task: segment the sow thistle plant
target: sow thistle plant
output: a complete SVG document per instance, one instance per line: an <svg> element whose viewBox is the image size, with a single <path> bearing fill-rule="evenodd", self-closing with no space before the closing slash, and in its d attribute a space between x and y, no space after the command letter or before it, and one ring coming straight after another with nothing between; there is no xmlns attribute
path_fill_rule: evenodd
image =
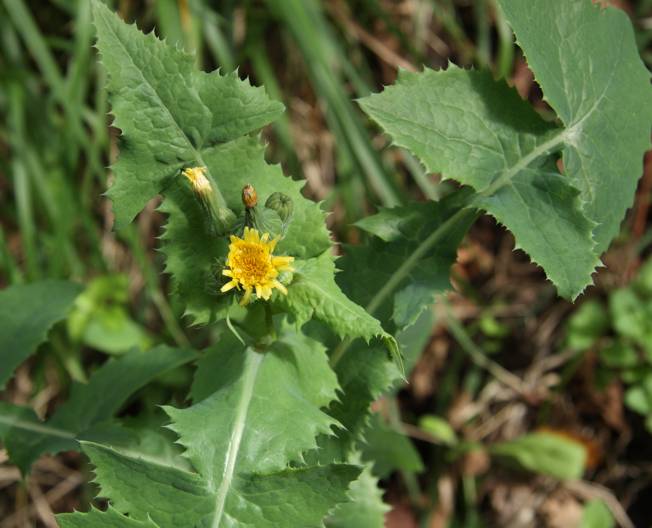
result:
<svg viewBox="0 0 652 528"><path fill-rule="evenodd" d="M631 26L623 11L595 6L591 0L497 0L557 120L546 121L508 85L487 72L449 66L441 71L401 72L396 84L359 101L363 110L428 169L461 184L439 202L414 203L380 211L356 224L367 235L366 244L345 248L338 275L322 208L301 195L302 184L284 176L279 167L267 164L257 131L280 115L284 107L236 75L196 71L193 57L127 25L99 1L92 1L97 45L106 72L115 125L122 133L113 186L109 190L117 230L125 227L154 195L164 196L160 209L168 218L161 238L166 270L189 324L214 326L218 340L203 352L159 346L145 353L131 352L100 367L44 425L29 408L0 406L0 433L12 460L26 473L39 454L81 448L93 465L101 496L109 500L108 509L59 515L61 527L259 527L382 526L385 511L371 462L363 453L371 403L403 380L431 333L433 302L449 288L449 271L462 238L478 215L486 211L513 232L518 246L542 267L561 295L574 300L585 288L631 203L650 138L652 103L649 76L637 53ZM127 425L113 417L130 395L159 374L187 363L197 364L187 406L164 408L183 454L170 461L155 460L135 448ZM4 384L15 367L42 341L50 324L64 317L80 288L65 282L14 287L0 295L0 310L20 299L53 298L40 319L30 318L29 303L11 315L16 328L33 328L29 338L14 331L0 379Z"/></svg>

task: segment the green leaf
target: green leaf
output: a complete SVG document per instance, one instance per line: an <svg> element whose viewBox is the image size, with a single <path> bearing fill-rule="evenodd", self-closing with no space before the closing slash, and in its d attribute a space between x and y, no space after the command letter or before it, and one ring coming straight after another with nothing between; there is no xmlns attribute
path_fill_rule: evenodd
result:
<svg viewBox="0 0 652 528"><path fill-rule="evenodd" d="M351 465L334 465L295 469L284 468L274 473L239 475L224 498L219 485L222 475L212 475L207 479L196 473L186 472L175 467L152 463L97 444L84 443L84 450L94 465L102 496L111 496L114 507L131 518L142 520L151 518L158 528L174 528L185 526L233 527L247 525L265 528L284 526L320 527L324 516L334 505L346 501L346 490L351 480L357 477L359 470Z"/></svg>
<svg viewBox="0 0 652 528"><path fill-rule="evenodd" d="M223 294L219 292L220 285L216 277L220 275L227 253L228 241L223 238L214 238L206 230L203 214L187 185L176 184L164 190L165 200L159 210L169 215L163 238L163 251L167 258L165 270L173 276L176 292L187 305L187 313L191 315L196 323L203 323L223 317L233 300L233 293ZM254 184L260 202L276 191L283 192L293 200L294 212L285 236L278 244L274 254L293 256L300 259L316 257L332 246L324 221L324 214L319 205L304 198L300 193L304 183L295 181L284 176L279 166L268 165L264 158L264 148L255 138L245 137L214 148L204 154L204 159L213 173L220 175L220 181L224 183L224 196L230 208L238 214L242 214L244 207L241 200L241 189L248 183Z"/></svg>
<svg viewBox="0 0 652 528"><path fill-rule="evenodd" d="M129 281L127 275L111 275L97 277L88 283L84 292L76 298L74 308L67 319L68 333L73 340L109 354L120 355L135 347L143 349L151 347L151 339L146 330L131 318L126 307L129 297L128 291Z"/></svg>
<svg viewBox="0 0 652 528"><path fill-rule="evenodd" d="M609 509L604 502L598 499L595 499L588 502L585 507L582 516L581 522L579 528L613 528L615 525L615 521Z"/></svg>
<svg viewBox="0 0 652 528"><path fill-rule="evenodd" d="M400 470L419 473L424 470L423 462L418 452L408 437L386 424L378 414L372 414L369 426L365 432L365 439L362 445L362 460L372 464L374 474L381 478L387 478L393 471Z"/></svg>
<svg viewBox="0 0 652 528"><path fill-rule="evenodd" d="M124 227L140 211L147 201L168 185L184 166L206 166L205 151L216 145L228 142L262 127L280 114L283 108L280 103L269 100L263 90L237 78L237 73L223 76L218 72L207 74L196 70L193 56L160 41L151 33L145 36L135 26L125 24L103 4L93 0L93 13L97 34L97 45L104 65L109 75L109 88L115 120L114 125L122 130L120 158L114 168L116 179L108 194L113 199L117 228ZM226 207L218 174L209 169L209 176L220 207Z"/></svg>
<svg viewBox="0 0 652 528"><path fill-rule="evenodd" d="M73 384L69 399L57 409L52 417L44 423L39 422L31 410L25 410L18 421L12 421L12 417L4 408L0 408L0 422L12 426L5 436L5 444L11 460L25 473L29 471L31 464L42 454L79 449L78 440L88 438L106 438L107 433L114 435L116 431L107 431L106 426L107 420L111 419L133 393L161 374L191 361L197 357L193 351L172 348L165 346L159 346L147 352L134 351L117 359L108 361L91 376L87 384L77 383Z"/></svg>
<svg viewBox="0 0 652 528"><path fill-rule="evenodd" d="M359 478L352 483L349 492L350 502L338 505L333 512L326 520L325 524L329 528L383 528L385 524L385 515L390 509L382 500L382 492L378 487L378 479L372 475L370 466L366 465Z"/></svg>
<svg viewBox="0 0 652 528"><path fill-rule="evenodd" d="M322 436L319 440L320 449L316 455L321 462L349 461L359 447L359 443L363 440L365 428L368 426L372 403L384 394L400 388L402 376L395 363L388 360L378 346L369 346L361 341L356 341L342 357L335 368L340 386L340 397L329 407L329 414L339 422L343 427L336 430L336 436ZM431 314L427 312L422 314L418 321L410 327L397 333L396 337L400 347L404 354L408 373L412 369L431 334L433 318Z"/></svg>
<svg viewBox="0 0 652 528"><path fill-rule="evenodd" d="M127 517L122 515L114 509L110 507L107 511L103 512L94 508L87 513L81 513L77 512L73 513L61 514L56 516L60 528L159 528L154 522L149 519L142 521Z"/></svg>
<svg viewBox="0 0 652 528"><path fill-rule="evenodd" d="M574 297L589 283L598 259L593 253L594 244L591 235L594 224L581 213L578 193L555 170L553 151L561 146L566 136L564 131L556 131L541 119L528 104L503 82L495 82L489 73L463 70L451 65L444 71L425 70L421 73L401 72L397 83L384 91L361 100L362 108L392 136L396 144L406 148L419 157L429 171L436 172L474 188L479 193L472 203L486 210L515 233L517 245L529 253L532 259L543 267L562 295Z"/></svg>
<svg viewBox="0 0 652 528"><path fill-rule="evenodd" d="M63 319L72 307L75 297L83 290L81 286L71 282L47 280L31 284L12 286L0 292L0 349L2 356L0 363L0 389L4 388L17 366L34 352L45 339L50 328L57 322Z"/></svg>
<svg viewBox="0 0 652 528"><path fill-rule="evenodd" d="M329 250L316 258L295 262L294 278L288 290L287 296L277 297L277 303L294 315L297 325L302 325L314 317L329 326L340 338L361 338L368 342L376 337L382 339L387 348L400 366L402 361L395 338L384 331L379 321L367 313L363 308L352 301L341 291L334 278L336 270L334 259Z"/></svg>
<svg viewBox="0 0 652 528"><path fill-rule="evenodd" d="M551 476L560 479L577 479L581 477L584 471L586 459L586 450L582 445L555 434L544 432L539 432L525 435L514 440L495 444L490 447L491 454L500 458L504 458L515 463L522 468L533 472Z"/></svg>
<svg viewBox="0 0 652 528"><path fill-rule="evenodd" d="M616 8L603 8L589 0L535 0L525 3L518 0L498 0L500 5L546 98L565 127L559 138L563 151L565 176L581 191L582 209L589 219L597 224L594 234L597 254L606 250L619 229L626 210L631 206L638 179L642 173L642 156L650 146L650 129L652 121L652 93L649 73L639 56L631 23L626 13Z"/></svg>
<svg viewBox="0 0 652 528"><path fill-rule="evenodd" d="M84 449L94 465L103 496L109 497L117 510L133 518L143 520L149 516L161 528L184 526L296 526L319 527L328 510L347 500L347 487L361 473L357 467L345 463L289 469L290 462L301 462L303 452L314 447L316 434L332 434L331 428L337 422L320 410L335 398L337 383L329 368L325 349L309 338L286 330L277 342L264 352L226 342L230 346L213 348L200 363L193 391L194 405L186 409L165 408L173 422L169 427L179 435L179 442L186 450L184 454L197 472L188 472L166 464L155 463L92 443L85 443Z"/></svg>
<svg viewBox="0 0 652 528"><path fill-rule="evenodd" d="M583 303L571 316L567 325L567 334L566 338L569 346L576 350L585 350L590 347L609 330L610 324L609 316L603 304L595 299L591 299Z"/></svg>
<svg viewBox="0 0 652 528"><path fill-rule="evenodd" d="M419 420L419 427L424 431L439 441L446 445L454 445L458 443L458 438L454 430L451 426L448 421L441 417L433 415L424 415Z"/></svg>
<svg viewBox="0 0 652 528"><path fill-rule="evenodd" d="M342 262L343 272L339 276L339 281L355 301L371 310L389 328L390 318L396 328L405 328L415 323L423 311L434 303L436 295L450 288L449 275L457 254L457 248L472 221L471 214L450 225L445 222L462 211L459 204L469 193L456 192L439 202L415 203L405 206L382 210L376 215L368 217L355 224L384 241L373 239L369 244L348 247ZM386 284L394 286L391 291L383 292Z"/></svg>

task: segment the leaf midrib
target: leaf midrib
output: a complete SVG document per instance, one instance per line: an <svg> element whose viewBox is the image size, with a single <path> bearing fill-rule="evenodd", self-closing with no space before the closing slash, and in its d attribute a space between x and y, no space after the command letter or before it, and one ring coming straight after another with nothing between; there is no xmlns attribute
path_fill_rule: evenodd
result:
<svg viewBox="0 0 652 528"><path fill-rule="evenodd" d="M260 365L265 355L249 348L245 350L248 360L242 375L243 381L242 389L237 406L234 424L225 458L226 462L219 487L215 490L216 496L213 519L211 524L212 528L219 528L223 516L226 499L230 490L235 471L236 463L241 446L249 408L253 395L255 382Z"/></svg>

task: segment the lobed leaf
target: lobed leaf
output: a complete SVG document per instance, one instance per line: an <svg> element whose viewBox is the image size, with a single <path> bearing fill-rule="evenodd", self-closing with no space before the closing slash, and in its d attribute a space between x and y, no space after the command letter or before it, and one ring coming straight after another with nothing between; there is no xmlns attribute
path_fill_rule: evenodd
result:
<svg viewBox="0 0 652 528"><path fill-rule="evenodd" d="M604 8L589 0L535 0L526 4L517 0L498 0L502 9L548 102L564 125L559 141L563 149L564 173L573 185L581 191L582 210L591 221L597 224L594 233L597 254L604 252L618 231L626 210L631 206L638 180L641 175L643 154L650 148L650 131L652 120L652 91L650 85L650 74L640 58L630 20L624 11L613 7Z"/></svg>
<svg viewBox="0 0 652 528"><path fill-rule="evenodd" d="M149 460L93 443L84 443L84 449L94 465L103 496L109 497L117 510L136 520L152 519L159 528L186 526L322 526L322 520L330 509L347 499L347 487L361 472L356 466L343 464L289 468L290 462L302 462L302 453L316 446L315 437L319 434L332 434L331 427L338 423L319 409L335 399L337 384L323 347L309 338L285 329L277 342L264 352L240 344L234 339L227 338L200 360L192 393L195 404L187 409L165 408L173 422L169 427L179 435L179 443L186 449L184 456L191 462L195 472L185 471L174 465Z"/></svg>
<svg viewBox="0 0 652 528"><path fill-rule="evenodd" d="M478 195L471 203L493 215L516 235L518 245L542 266L561 294L568 297L576 297L591 280L591 275L598 262L594 252L592 229L596 225L582 214L578 191L556 172L553 153L562 146L567 132L556 130L538 117L534 110L503 82L494 82L489 73L463 70L451 65L446 71L425 70L421 73L402 72L396 84L361 101L362 108L394 138L395 143L408 149L421 159L428 170L456 180L475 189Z"/></svg>

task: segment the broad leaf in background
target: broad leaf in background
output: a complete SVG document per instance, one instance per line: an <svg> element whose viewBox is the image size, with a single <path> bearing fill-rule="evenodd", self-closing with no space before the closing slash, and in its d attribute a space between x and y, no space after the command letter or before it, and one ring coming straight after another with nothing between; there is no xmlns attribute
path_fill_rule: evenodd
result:
<svg viewBox="0 0 652 528"><path fill-rule="evenodd" d="M555 130L541 119L530 106L502 81L494 81L489 73L463 70L451 65L447 70L435 71L427 69L420 73L401 72L397 83L381 92L361 100L362 108L393 137L395 143L410 150L424 163L428 171L442 173L443 177L454 179L475 189L479 195L471 202L494 216L515 234L517 245L526 251L534 261L542 266L561 294L568 297L576 297L591 280L591 274L598 263L591 234L594 224L583 215L580 209L579 192L569 185L555 170L553 151L561 146L564 132Z"/></svg>
<svg viewBox="0 0 652 528"><path fill-rule="evenodd" d="M389 425L377 414L372 414L369 425L365 432L362 448L362 459L372 465L372 473L380 478L386 478L393 472L399 470L418 473L424 470L423 463L419 454L409 437Z"/></svg>
<svg viewBox="0 0 652 528"><path fill-rule="evenodd" d="M97 350L110 354L120 355L136 347L142 349L151 347L152 339L145 329L130 317L127 307L129 296L128 290L129 282L127 275L108 275L95 278L88 283L84 292L76 298L74 308L67 319L67 327L70 338L75 342L79 342Z"/></svg>
<svg viewBox="0 0 652 528"><path fill-rule="evenodd" d="M0 292L0 390L4 387L18 365L33 353L45 339L50 328L57 322L63 319L72 307L75 299L82 289L80 285L65 281L48 280L31 284L12 286Z"/></svg>
<svg viewBox="0 0 652 528"><path fill-rule="evenodd" d="M578 528L614 528L615 524L615 521L609 509L602 500L595 499L588 502L585 507L582 516L581 522Z"/></svg>
<svg viewBox="0 0 652 528"><path fill-rule="evenodd" d="M186 409L165 408L173 421L170 428L179 434L179 443L186 447L185 455L198 473L185 472L175 467L150 462L94 444L86 444L84 449L94 465L103 496L109 497L117 510L139 520L150 518L161 528L184 526L294 526L319 527L328 510L347 500L347 487L361 472L356 466L343 464L289 468L291 462L301 462L303 451L314 448L316 434L332 434L331 427L337 423L319 409L334 400L337 384L322 346L303 335L284 332L279 341L264 353L243 346L215 347L200 363L193 389L194 405Z"/></svg>
<svg viewBox="0 0 652 528"><path fill-rule="evenodd" d="M551 476L560 479L577 479L581 477L585 469L586 455L586 450L581 444L557 434L542 431L525 435L510 441L497 443L490 447L490 453L499 458L503 458L526 470Z"/></svg>
<svg viewBox="0 0 652 528"><path fill-rule="evenodd" d="M125 432L108 422L134 392L162 374L196 359L196 353L188 350L159 346L147 352L134 351L117 359L109 360L92 375L87 384L77 383L73 384L69 399L57 409L53 416L44 423L38 420L31 409L16 407L0 407L0 424L7 426L3 439L11 461L17 465L23 473L28 472L31 465L40 455L68 450L77 450L81 439L101 439L108 442L121 441Z"/></svg>
<svg viewBox="0 0 652 528"><path fill-rule="evenodd" d="M505 16L511 26L548 103L552 106L564 127L556 142L563 147L564 175L581 191L582 209L589 219L597 224L594 233L597 254L604 252L618 231L626 210L631 207L638 180L641 176L643 155L650 147L650 131L652 123L652 90L650 86L650 74L640 59L630 19L624 11L614 8L604 8L590 0L535 0L524 2L517 0L498 0Z"/></svg>

